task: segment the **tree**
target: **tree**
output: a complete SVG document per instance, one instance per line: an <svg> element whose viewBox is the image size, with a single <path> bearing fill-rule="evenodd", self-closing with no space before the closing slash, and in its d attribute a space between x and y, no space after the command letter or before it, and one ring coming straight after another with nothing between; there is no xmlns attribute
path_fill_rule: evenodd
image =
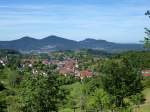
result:
<svg viewBox="0 0 150 112"><path fill-rule="evenodd" d="M143 94L141 94L137 93L136 95L132 95L130 98L131 102L136 105L141 105L139 104L144 103L144 98Z"/></svg>
<svg viewBox="0 0 150 112"><path fill-rule="evenodd" d="M88 99L87 104L88 102L87 106L88 104L88 108L92 109L96 109L99 110L104 111L104 109L108 109L109 107L110 102L109 97L109 96L106 91L102 90L104 89L97 88L88 98L87 101Z"/></svg>
<svg viewBox="0 0 150 112"><path fill-rule="evenodd" d="M0 82L0 91L4 90L5 89L4 85Z"/></svg>
<svg viewBox="0 0 150 112"><path fill-rule="evenodd" d="M38 74L35 76L31 74L32 75L28 76L22 83L21 90L20 96L19 94L21 105L21 110L24 112L47 112L58 111L58 108L61 101L62 103L65 98L65 90L61 88L59 82L57 82L57 74L49 70L49 71L45 72L48 74L47 77L42 75L43 74Z"/></svg>
<svg viewBox="0 0 150 112"><path fill-rule="evenodd" d="M0 82L0 112L6 112L7 105L6 104L5 96L2 92L4 89L5 91L5 89L4 85Z"/></svg>
<svg viewBox="0 0 150 112"><path fill-rule="evenodd" d="M145 28L145 32L146 36L144 42L144 47L148 49L150 49L150 30L147 28ZM148 11L144 14L147 16L149 16L150 19L150 11Z"/></svg>
<svg viewBox="0 0 150 112"><path fill-rule="evenodd" d="M139 73L138 75L138 70L133 68L132 66L133 65L128 62L128 59L116 60L112 60L114 59L107 61L102 67L102 71L105 75L103 77L103 83L105 91L110 95L111 103L117 107L124 107L125 105L124 99L141 92L143 88L141 81L141 77Z"/></svg>

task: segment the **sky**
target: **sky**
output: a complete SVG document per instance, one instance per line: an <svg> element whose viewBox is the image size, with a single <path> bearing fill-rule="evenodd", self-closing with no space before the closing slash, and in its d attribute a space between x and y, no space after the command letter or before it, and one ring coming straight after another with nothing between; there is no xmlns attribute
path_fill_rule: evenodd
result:
<svg viewBox="0 0 150 112"><path fill-rule="evenodd" d="M144 32L144 27L148 27L150 21L148 19L144 14L146 10L150 9L150 4L149 0L0 0L0 41L8 40L12 40L20 38L24 36L28 36L39 39L46 37L50 35L55 35L66 38L79 41L87 38L101 39L114 42L125 43L137 43L143 39L145 35Z"/></svg>

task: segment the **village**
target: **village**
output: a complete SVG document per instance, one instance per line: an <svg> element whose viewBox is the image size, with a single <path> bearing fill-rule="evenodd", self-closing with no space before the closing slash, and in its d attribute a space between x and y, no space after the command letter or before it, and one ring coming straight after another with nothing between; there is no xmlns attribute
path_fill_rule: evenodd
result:
<svg viewBox="0 0 150 112"><path fill-rule="evenodd" d="M131 89L130 93L134 95L134 91L133 84L137 85L138 92L140 87L144 87L144 95L150 94L145 91L149 90L149 84L150 72L149 63L147 63L148 56L144 58L142 63L133 63L140 59L137 55L142 56L147 53L144 52L143 54L135 53L134 61L132 63L133 55L131 51L130 58L126 58L126 54L121 57L113 57L100 57L102 56L97 57L82 51L83 52L64 51L66 52L59 51L54 53L46 54L5 54L0 56L0 66L1 76L0 74L1 79L0 84L5 85L6 91L10 88L10 95L15 99L16 95L18 98L23 97L24 92L27 95L29 90L31 94L33 90L39 93L40 97L44 97L47 99L45 96L45 92L50 91L47 96L49 97L52 90L58 91L58 96L61 92L62 98L69 98L58 103L62 106L57 108L61 111L62 110L67 111L64 109L68 109L72 112L73 108L77 112L81 109L80 105L86 103L93 103L86 109L88 110L93 109L93 112L95 112L95 109L100 109L97 107L93 107L93 104L97 104L97 99L99 98L103 98L103 96L109 98L109 93L106 93L105 89L111 86L115 87L114 91L119 88L121 92L125 89L124 86ZM145 104L149 104L149 100L145 100ZM15 96L12 94L12 90L15 91ZM122 87L117 87L120 82ZM94 99L96 102L90 102ZM81 99L87 97L89 99ZM134 69L133 68L138 66L138 68ZM20 95L21 90L23 94ZM127 70L133 70L130 72ZM44 94L41 96L41 92ZM139 98L143 100L143 97ZM109 103L109 99L105 99L108 101ZM110 110L107 107L106 110ZM145 98L148 99L147 95ZM130 83L134 82L132 85ZM5 90L2 91L5 93ZM138 98L141 96L137 96ZM141 82L138 81L141 80ZM143 84L143 86L140 85ZM126 92L123 93L126 94Z"/></svg>
<svg viewBox="0 0 150 112"><path fill-rule="evenodd" d="M74 59L68 58L66 59L59 61L61 60L50 60L46 59L40 60L42 64L43 64L47 66L51 65L55 65L56 67L56 71L61 75L65 76L65 77L69 76L73 76L82 80L82 79L87 78L93 77L95 74L95 72L89 69L81 70L79 70L79 67L78 60L73 58ZM20 65L19 67L18 65L18 70L23 70L23 68L28 67L32 69L33 76L34 75L38 74L40 73L46 76L48 75L43 71L41 71L35 70L37 69L32 66L36 63L39 62L39 59L34 59L30 58L32 59L22 59ZM145 69L141 71L142 76L146 77L150 77L150 69ZM7 57L7 56L5 57L0 59L0 65L4 67L8 62L9 64Z"/></svg>
<svg viewBox="0 0 150 112"><path fill-rule="evenodd" d="M94 76L94 72L93 71L88 69L82 70L80 72L79 68L78 61L74 59L69 58L62 61L58 60L50 60L50 61L47 59L45 59L41 60L41 63L48 66L51 65L55 65L56 67L57 72L61 75L67 76L66 77L70 75L76 77L76 78L80 78L81 80L85 78L89 78L93 76ZM36 74L41 73L46 76L46 73L44 71L40 71L36 70L37 69L33 67L34 64L40 61L38 60L40 59L22 59L20 65L18 66L18 70L20 70L20 71L24 69L22 68L28 67L32 69L32 73L35 75ZM0 63L3 67L4 66L8 63L9 63L7 57L3 58L0 59Z"/></svg>
<svg viewBox="0 0 150 112"><path fill-rule="evenodd" d="M50 65L54 65L56 66L56 70L58 71L60 75L62 75L66 76L66 77L70 75L76 77L76 78L80 78L81 80L85 78L89 78L93 76L94 75L93 71L92 71L88 69L80 71L79 68L78 61L73 59L67 59L62 61L56 60L52 60L50 61L46 59L44 60L42 60L42 64L49 66ZM32 60L26 59L28 60L24 60L23 68L25 66L31 67L29 68L32 68L34 63L38 61L39 60L34 60L30 59ZM34 69L33 70L33 74L39 73L38 72L38 71ZM45 74L44 72L43 74Z"/></svg>

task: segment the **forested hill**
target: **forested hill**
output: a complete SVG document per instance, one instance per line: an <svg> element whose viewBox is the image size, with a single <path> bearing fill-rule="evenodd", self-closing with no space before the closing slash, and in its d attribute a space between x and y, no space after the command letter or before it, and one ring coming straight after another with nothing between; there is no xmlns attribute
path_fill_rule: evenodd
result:
<svg viewBox="0 0 150 112"><path fill-rule="evenodd" d="M27 36L16 40L8 41L0 41L0 48L11 49L22 51L28 51L26 52L33 51L42 51L40 52L47 51L64 50L76 50L85 48L86 49L95 49L102 50L110 52L116 52L132 50L141 50L143 49L143 45L141 44L124 44L109 42L105 40L101 40L91 39L89 38L82 41L77 41L71 40L56 36L49 36L45 38L41 39L37 39L30 37Z"/></svg>

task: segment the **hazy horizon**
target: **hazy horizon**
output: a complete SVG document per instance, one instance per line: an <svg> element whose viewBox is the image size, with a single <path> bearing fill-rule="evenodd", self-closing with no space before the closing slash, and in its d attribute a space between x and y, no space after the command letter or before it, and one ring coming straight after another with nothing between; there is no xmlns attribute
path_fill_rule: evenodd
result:
<svg viewBox="0 0 150 112"><path fill-rule="evenodd" d="M27 37L39 40L49 37L54 36L66 39L71 40L78 42L83 41L87 39L101 40L103 40L109 42L117 43L124 44L142 44L144 43L140 41L136 42L117 42L111 41L104 39L102 39L98 38L100 39L94 38L84 38L80 40L70 39L72 38L67 38L56 35L50 35L45 37L39 38L28 36L24 36L20 38L16 38L11 40L0 40L1 42L6 41L12 41L21 39L25 37Z"/></svg>
<svg viewBox="0 0 150 112"><path fill-rule="evenodd" d="M117 0L107 0L103 1L97 0L81 0L83 1L77 0L76 1L70 0L37 0L28 0L24 1L16 0L1 0L0 3L0 33L1 31L0 37L0 41L14 40L20 38L24 36L28 36L39 39L46 37L50 35L54 35L65 38L78 41L87 38L101 39L113 42L124 43L137 43L144 38L145 34L144 33L144 27L148 27L148 18L143 15L149 7L148 0L121 0L123 1Z"/></svg>

